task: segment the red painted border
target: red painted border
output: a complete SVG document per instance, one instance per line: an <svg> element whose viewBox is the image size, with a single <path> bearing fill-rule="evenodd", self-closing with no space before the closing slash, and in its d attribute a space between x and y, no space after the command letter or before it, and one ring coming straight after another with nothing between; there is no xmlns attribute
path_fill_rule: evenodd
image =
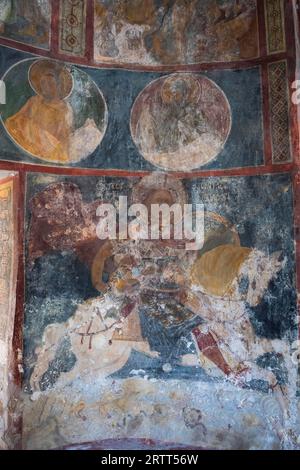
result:
<svg viewBox="0 0 300 470"><path fill-rule="evenodd" d="M66 446L55 450L88 450L92 451L99 450L121 450L125 451L129 449L132 450L176 450L195 450L202 451L213 450L212 448L208 448L192 446L189 446L185 444L175 443L166 442L152 439L142 438L118 438L114 439L107 439L98 441L86 442L82 443L72 444Z"/></svg>
<svg viewBox="0 0 300 470"><path fill-rule="evenodd" d="M87 0L86 21L86 53L85 53L88 63L92 63L94 59L94 5L94 0Z"/></svg>
<svg viewBox="0 0 300 470"><path fill-rule="evenodd" d="M84 65L96 68L113 69L123 69L137 71L162 72L187 71L200 71L224 69L232 69L247 68L260 65L266 62L271 62L284 59L286 58L286 53L282 53L267 55L264 0L257 0L258 29L259 47L259 56L253 59L227 62L218 62L200 63L184 65L180 64L170 65L160 65L146 66L138 64L119 63L109 62L100 62L94 60L94 0L87 0L86 37L86 48L85 57L81 57L65 54L59 52L59 34L60 0L52 0L51 40L50 51L19 42L6 38L0 38L0 45L37 55L46 56L80 65ZM291 3L291 0L287 0L285 3Z"/></svg>
<svg viewBox="0 0 300 470"><path fill-rule="evenodd" d="M300 271L300 171L296 171L293 178L294 200L294 234L295 240L296 256L297 278L297 291L300 292L300 275L299 277Z"/></svg>
<svg viewBox="0 0 300 470"><path fill-rule="evenodd" d="M13 340L13 349L15 353L14 358L13 371L13 375L15 387L15 393L18 398L18 391L22 394L22 386L23 376L20 361L20 357L18 357L18 350L23 356L23 334L24 316L25 294L25 206L26 192L25 188L26 182L26 174L22 172L18 176L18 215L17 219L18 231L18 248L19 246L18 261L17 288L17 298L15 318L15 324ZM19 429L20 439L16 443L16 447L22 448L22 415L21 412L15 415L14 428Z"/></svg>
<svg viewBox="0 0 300 470"><path fill-rule="evenodd" d="M292 145L293 143L295 161L297 166L297 172L294 177L294 231L295 241L296 263L296 277L298 297L298 318L299 322L298 326L299 332L299 339L300 337L300 125L299 118L297 114L297 106L292 104L291 114L292 132ZM296 57L295 42L293 46L295 52L294 57L291 58L289 64L290 69L289 72L289 78L290 84L295 80L295 72L297 64L295 59ZM298 26L294 25L295 29L298 27L300 32L300 0L296 1L298 9L296 16L298 19ZM294 14L292 12L288 14Z"/></svg>

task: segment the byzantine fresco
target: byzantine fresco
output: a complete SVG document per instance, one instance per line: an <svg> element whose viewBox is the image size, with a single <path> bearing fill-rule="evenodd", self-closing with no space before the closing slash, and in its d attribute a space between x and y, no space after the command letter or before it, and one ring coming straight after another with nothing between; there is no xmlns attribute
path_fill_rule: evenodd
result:
<svg viewBox="0 0 300 470"><path fill-rule="evenodd" d="M285 51L292 38L285 25L285 1L267 0L261 5L254 0L130 0L60 1L53 20L50 0L0 0L0 36L5 44L16 41L25 52L40 50L53 58L41 57L0 45L1 102L0 107L0 160L61 167L51 170L57 175L20 170L25 179L25 294L23 336L24 346L19 370L22 381L22 398L13 410L9 398L8 375L13 322L16 245L14 234L13 179L0 181L0 377L4 377L0 387L0 449L11 445L7 431L10 411L13 418L22 413L22 445L27 449L87 448L89 442L101 448L210 449L295 449L300 443L298 336L294 204L292 175L277 171L273 175L194 177L193 170L238 169L237 174L254 174L253 167L293 162L289 88L290 62ZM151 204L204 204L204 245L188 251L187 240L162 240L163 222L158 222L159 239L99 239L97 209L110 201L118 208L118 196L127 196L129 204L143 204L150 212ZM88 176L88 169L126 170L131 177ZM134 234L149 230L146 216L142 223L128 216ZM257 4L264 17L258 29ZM77 65L54 59L72 57ZM65 167L76 169L68 172L77 176L64 176ZM185 179L174 172L190 173ZM123 233L117 221L117 234Z"/></svg>
<svg viewBox="0 0 300 470"><path fill-rule="evenodd" d="M132 72L124 70L109 70L77 67L46 59L30 59L30 55L1 48L0 72L7 89L7 104L0 107L2 121L0 125L1 159L47 165L60 165L82 168L100 168L133 170L155 170L159 168L189 171L196 169L231 168L262 165L264 160L261 72L259 66L241 70L221 70L198 73L180 73Z"/></svg>
<svg viewBox="0 0 300 470"><path fill-rule="evenodd" d="M231 126L231 113L230 106L223 92L218 88L216 84L205 77L193 74L173 74L168 77L164 77L152 83L139 95L132 109L131 122L131 130L133 139L144 158L157 167L169 170L190 170L204 165L213 159L219 154L225 143L229 134Z"/></svg>
<svg viewBox="0 0 300 470"><path fill-rule="evenodd" d="M0 0L0 36L6 37L20 42L29 44L44 49L49 49L51 18L51 4L50 0L35 0L31 1L9 0Z"/></svg>
<svg viewBox="0 0 300 470"><path fill-rule="evenodd" d="M65 65L58 62L46 59L26 60L19 63L8 71L4 78L7 89L7 102L1 117L5 128L12 141L32 156L43 161L57 163L64 165L84 159L94 152L103 138L107 123L107 110L105 101L102 94L93 81L83 72L74 67Z"/></svg>
<svg viewBox="0 0 300 470"><path fill-rule="evenodd" d="M256 448L279 448L282 440L280 430L284 425L293 436L297 368L291 359L291 344L296 334L296 304L291 179L286 175L181 180L168 174L155 172L141 178L83 177L56 177L40 174L29 174L27 184L27 242L26 309L24 331L25 382L24 437L27 448L55 448L92 440L131 438L144 438L165 443L170 442L207 448ZM96 208L105 201L117 203L119 195L127 195L130 203L169 204L203 203L205 208L204 246L197 251L187 251L181 240L99 240L96 233L97 222ZM229 205L227 200L236 200L235 205Z"/></svg>
<svg viewBox="0 0 300 470"><path fill-rule="evenodd" d="M215 0L158 0L142 0L117 1L97 0L95 4L95 27L94 38L95 60L113 63L150 65L187 64L206 62L221 62L242 60L258 57L258 29L257 22L256 1L252 0L231 1Z"/></svg>

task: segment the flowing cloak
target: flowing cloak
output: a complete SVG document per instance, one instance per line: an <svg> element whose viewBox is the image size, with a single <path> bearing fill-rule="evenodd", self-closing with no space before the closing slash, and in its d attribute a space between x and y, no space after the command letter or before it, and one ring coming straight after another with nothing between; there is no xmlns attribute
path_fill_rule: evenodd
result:
<svg viewBox="0 0 300 470"><path fill-rule="evenodd" d="M69 150L69 141L72 131L72 111L68 104L61 100L59 101L46 102L40 95L30 98L26 103L17 113L6 120L5 124L6 128L15 141L23 148L30 153L44 160L62 163L70 161Z"/></svg>

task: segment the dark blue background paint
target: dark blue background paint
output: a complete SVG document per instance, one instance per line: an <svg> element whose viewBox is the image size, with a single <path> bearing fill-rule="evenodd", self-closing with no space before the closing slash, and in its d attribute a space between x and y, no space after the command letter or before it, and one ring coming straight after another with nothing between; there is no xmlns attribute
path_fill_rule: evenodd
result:
<svg viewBox="0 0 300 470"><path fill-rule="evenodd" d="M130 134L130 113L135 100L139 93L153 80L167 74L148 72L136 72L121 70L82 68L94 80L101 90L106 100L108 108L108 126L106 134L101 144L92 155L73 166L87 168L93 168L139 170L155 169L138 152ZM215 160L204 166L200 169L231 168L262 165L264 160L263 151L263 136L261 83L260 70L258 66L250 69L240 70L227 70L211 71L203 74L215 81L225 93L230 103L232 114L232 129L224 148ZM6 160L21 161L32 163L45 164L42 160L32 158L13 144L6 132L1 125L0 134L1 158ZM0 47L0 72L1 78L8 68L22 59L33 57L32 55L14 51L4 47Z"/></svg>

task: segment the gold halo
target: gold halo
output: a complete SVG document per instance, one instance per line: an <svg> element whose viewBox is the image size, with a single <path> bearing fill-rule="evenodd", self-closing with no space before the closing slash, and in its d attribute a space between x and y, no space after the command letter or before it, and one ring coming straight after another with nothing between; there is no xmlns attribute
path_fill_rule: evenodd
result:
<svg viewBox="0 0 300 470"><path fill-rule="evenodd" d="M65 65L60 63L56 61L45 59L41 59L31 64L28 75L29 77L29 82L32 88L36 94L41 95L43 94L41 89L40 82L43 75L50 73L54 75L59 81L60 85L60 98L65 99L69 96L72 91L74 83L73 78L70 72Z"/></svg>
<svg viewBox="0 0 300 470"><path fill-rule="evenodd" d="M151 193L157 193L161 191L170 193L174 203L178 203L182 206L187 203L187 196L183 184L181 180L165 173L159 172L154 172L142 178L133 188L131 197L132 203L145 203L146 200Z"/></svg>

